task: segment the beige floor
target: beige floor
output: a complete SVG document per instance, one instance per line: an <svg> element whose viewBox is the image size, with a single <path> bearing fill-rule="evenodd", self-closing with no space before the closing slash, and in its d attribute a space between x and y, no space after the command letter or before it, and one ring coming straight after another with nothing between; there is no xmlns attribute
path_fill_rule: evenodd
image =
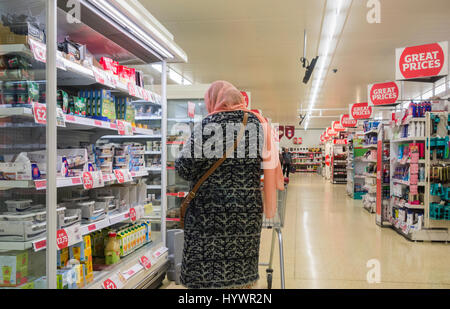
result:
<svg viewBox="0 0 450 309"><path fill-rule="evenodd" d="M305 288L450 288L450 244L436 243L414 243L406 240L391 229L377 227L374 216L363 209L361 201L356 201L346 196L346 185L332 185L320 176L307 174L292 175L289 188L285 226L283 230L284 243L286 288L296 289ZM367 262L372 259L378 260L380 266L381 282L369 284L366 279L368 270ZM271 232L263 229L260 262L268 261ZM276 245L273 288L280 288L280 280L278 247ZM267 288L265 267L260 267L260 279L256 287ZM166 280L162 288L182 288Z"/></svg>

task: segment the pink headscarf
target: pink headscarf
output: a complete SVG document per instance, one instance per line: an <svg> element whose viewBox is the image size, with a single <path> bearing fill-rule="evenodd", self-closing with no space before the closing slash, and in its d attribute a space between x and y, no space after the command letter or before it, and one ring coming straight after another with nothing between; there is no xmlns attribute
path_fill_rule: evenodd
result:
<svg viewBox="0 0 450 309"><path fill-rule="evenodd" d="M279 159L279 153L275 142L273 133L266 119L259 114L247 109L244 98L238 89L235 88L231 83L224 81L215 81L210 87L206 93L204 98L207 109L210 115L215 113L239 110L251 113L257 117L261 124L264 130L264 145L262 154L264 171L264 212L267 218L272 218L275 216L277 204L277 197L276 190L284 190L284 178L281 169Z"/></svg>

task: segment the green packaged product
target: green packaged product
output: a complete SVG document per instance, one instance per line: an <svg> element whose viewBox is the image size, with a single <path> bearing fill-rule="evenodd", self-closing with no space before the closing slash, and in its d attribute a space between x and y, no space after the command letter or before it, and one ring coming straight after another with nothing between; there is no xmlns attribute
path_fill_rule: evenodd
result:
<svg viewBox="0 0 450 309"><path fill-rule="evenodd" d="M135 121L135 110L134 106L130 103L127 103L126 106L125 112L125 116L124 118L127 122L132 123L136 122Z"/></svg>
<svg viewBox="0 0 450 309"><path fill-rule="evenodd" d="M80 116L86 116L86 99L84 98L79 97L75 97L73 98L74 104L74 114Z"/></svg>
<svg viewBox="0 0 450 309"><path fill-rule="evenodd" d="M62 109L64 113L68 113L69 109L69 98L68 94L64 91L62 90L58 90L57 93L57 105Z"/></svg>

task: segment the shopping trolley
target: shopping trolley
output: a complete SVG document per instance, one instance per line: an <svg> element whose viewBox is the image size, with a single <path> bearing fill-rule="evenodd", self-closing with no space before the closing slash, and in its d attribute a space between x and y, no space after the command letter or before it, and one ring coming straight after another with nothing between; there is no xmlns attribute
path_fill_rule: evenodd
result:
<svg viewBox="0 0 450 309"><path fill-rule="evenodd" d="M285 184L285 190L283 191L277 190L277 209L276 214L272 219L267 219L264 214L262 228L272 229L271 249L270 254L270 258L268 263L260 263L259 266L269 266L266 270L268 287L270 290L272 287L272 281L273 271L272 267L274 250L275 244L275 239L277 236L279 245L280 265L281 287L283 289L285 289L284 264L282 229L284 225L285 217L287 194L287 184Z"/></svg>

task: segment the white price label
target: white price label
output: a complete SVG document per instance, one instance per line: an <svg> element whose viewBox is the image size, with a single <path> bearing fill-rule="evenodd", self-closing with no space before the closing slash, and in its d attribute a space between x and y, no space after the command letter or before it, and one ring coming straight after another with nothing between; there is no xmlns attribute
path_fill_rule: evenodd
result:
<svg viewBox="0 0 450 309"><path fill-rule="evenodd" d="M129 170L127 169L118 169L113 171L118 183L132 182L132 178Z"/></svg>
<svg viewBox="0 0 450 309"><path fill-rule="evenodd" d="M57 116L56 114L57 120L57 126L62 127L66 127L65 120L65 115L62 109L58 107L57 110Z"/></svg>
<svg viewBox="0 0 450 309"><path fill-rule="evenodd" d="M118 272L118 273L113 274L112 276L102 282L102 288L107 289L119 289L123 288L126 283L126 280L122 274Z"/></svg>

